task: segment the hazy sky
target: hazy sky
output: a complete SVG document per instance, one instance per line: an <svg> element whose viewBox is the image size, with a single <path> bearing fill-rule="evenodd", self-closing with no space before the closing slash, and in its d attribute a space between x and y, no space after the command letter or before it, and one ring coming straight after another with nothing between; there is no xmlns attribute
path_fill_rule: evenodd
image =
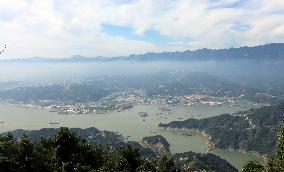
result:
<svg viewBox="0 0 284 172"><path fill-rule="evenodd" d="M194 50L200 48L216 48L237 47L246 45L250 46L274 42L284 42L284 0L139 0L135 1L127 0L0 0L0 49L7 43L7 49L5 53L0 55L0 58L21 58L37 56L61 58L78 54L86 56L116 56L149 52Z"/></svg>

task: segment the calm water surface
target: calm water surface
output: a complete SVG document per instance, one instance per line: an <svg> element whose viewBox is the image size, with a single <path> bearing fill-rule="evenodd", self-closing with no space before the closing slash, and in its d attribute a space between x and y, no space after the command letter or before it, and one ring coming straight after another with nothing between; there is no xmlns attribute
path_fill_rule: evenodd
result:
<svg viewBox="0 0 284 172"><path fill-rule="evenodd" d="M63 126L66 127L78 127L80 128L95 127L101 130L106 130L118 132L130 140L140 141L144 136L155 135L159 134L164 136L170 144L170 149L172 153L179 153L189 151L204 153L206 153L208 140L204 137L200 135L194 134L191 136L185 135L182 133L162 130L157 127L159 123L167 123L176 120L183 120L191 117L198 118L202 118L219 115L225 113L233 113L250 108L255 107L252 103L242 101L241 106L232 106L234 107L223 106L215 107L207 105L198 105L184 106L180 105L171 107L173 113L166 115L165 111L162 116L156 114L162 111L159 110L160 105L138 105L128 110L121 112L110 112L106 114L67 115L59 115L56 113L51 113L46 109L36 109L20 107L17 107L13 105L4 104L0 104L0 121L6 122L4 124L0 124L0 132L7 131L20 128L25 129L30 129L51 128ZM245 162L249 160L255 160L262 161L262 159L250 153L243 153L225 150L220 151L214 151L212 152L226 159L235 166L240 169ZM141 117L136 112L147 112L149 115L144 122ZM50 125L49 122L59 122L59 125Z"/></svg>

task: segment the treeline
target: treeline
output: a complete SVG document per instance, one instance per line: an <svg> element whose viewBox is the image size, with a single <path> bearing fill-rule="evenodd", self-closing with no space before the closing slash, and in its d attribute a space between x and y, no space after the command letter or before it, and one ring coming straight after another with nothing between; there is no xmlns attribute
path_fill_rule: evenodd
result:
<svg viewBox="0 0 284 172"><path fill-rule="evenodd" d="M242 170L242 172L283 172L284 170L284 117L283 120L281 130L279 134L279 136L277 140L277 147L275 151L268 161L267 165L262 165L255 161L250 161L246 163Z"/></svg>
<svg viewBox="0 0 284 172"><path fill-rule="evenodd" d="M157 153L153 151L149 148L144 147L139 144L139 142L133 141L125 141L125 138L119 134L114 132L108 131L103 131L98 129L94 127L90 127L90 128L83 129L79 128L69 128L70 133L75 133L77 137L84 138L86 144L97 145L98 145L103 148L110 148L108 147L114 148L125 147L129 145L134 148L135 148L139 149L139 153L143 156L148 157L158 157ZM39 141L43 138L47 139L52 138L53 138L56 133L61 129L58 128L41 128L43 129L35 130L28 130L18 129L8 132L3 133L0 135L5 136L8 134L11 134L15 140L16 140L20 139L23 135L27 135L30 140L38 142Z"/></svg>
<svg viewBox="0 0 284 172"><path fill-rule="evenodd" d="M33 87L22 87L0 91L0 99L5 100L11 100L24 102L44 100L49 100L56 101L64 103L65 102L71 102L69 103L77 102L81 102L96 101L105 96L109 95L109 91L105 89L105 87L100 83L93 82L89 83L71 84L67 86L61 85L52 85Z"/></svg>
<svg viewBox="0 0 284 172"><path fill-rule="evenodd" d="M262 154L270 154L275 150L277 141L277 133L279 133L281 121L283 114L284 103L274 106L262 107L257 109L253 109L246 111L240 112L234 115L226 114L214 117L202 119L188 119L184 121L174 121L167 124L159 124L160 127L168 128L189 129L197 129L201 131L204 131L211 136L210 140L216 148L231 148L239 150L256 151Z"/></svg>
<svg viewBox="0 0 284 172"><path fill-rule="evenodd" d="M228 162L225 160L216 158L216 155L215 155L211 153L206 154L202 154L191 152L184 152L186 153L181 153L175 154L175 158L179 159L180 160L176 162L178 166L182 166L184 167L184 171L191 171L189 172L202 171L199 169L203 169L205 172L207 168L207 171L216 172L224 171L225 172L236 172L239 170L231 168L231 166L228 166Z"/></svg>
<svg viewBox="0 0 284 172"><path fill-rule="evenodd" d="M151 158L143 156L140 154L138 149L131 146L124 146L116 148L108 147L103 147L99 145L88 144L85 139L77 136L66 128L61 128L50 138L42 138L38 141L31 141L26 134L18 139L16 139L10 134L0 137L0 171L10 172L11 171L25 171L30 172L34 171L49 172L53 171L72 172L87 172L91 171L96 172L110 171L119 172L123 171L127 172L138 171L164 172L177 171L202 171L200 170L226 172L228 171L237 172L237 169L235 168L226 161L215 155L209 154L200 154L191 152L183 154L179 154L168 157L159 157Z"/></svg>
<svg viewBox="0 0 284 172"><path fill-rule="evenodd" d="M104 149L98 146L87 144L84 139L77 137L66 128L61 128L52 138L46 139L42 138L42 140L38 142L31 142L26 135L17 140L13 139L12 134L0 138L0 171L8 172L9 171L64 171L68 172L73 171L135 171L150 171L156 166L153 162L145 158L141 157L137 149L130 147L123 147L115 150L111 149ZM162 166L158 168L163 168L168 164L162 160L158 165Z"/></svg>
<svg viewBox="0 0 284 172"><path fill-rule="evenodd" d="M237 170L225 160L213 154L202 154L190 152L177 154L171 157L153 158L148 158L141 156L137 148L126 146L115 149L110 148L106 148L96 145L87 144L85 139L78 137L66 128L60 128L52 138L43 138L39 141L31 141L26 134L15 140L11 134L0 137L0 171L9 172L25 171L30 172L36 171L49 172L53 171L72 172L87 172L91 171L96 172L110 171L119 172L123 171L127 172L138 171L168 172L181 171L224 172L237 172ZM280 172L284 171L284 126L283 126L277 142L278 146L275 153L270 158L266 167L255 161L248 162L242 169L243 172Z"/></svg>

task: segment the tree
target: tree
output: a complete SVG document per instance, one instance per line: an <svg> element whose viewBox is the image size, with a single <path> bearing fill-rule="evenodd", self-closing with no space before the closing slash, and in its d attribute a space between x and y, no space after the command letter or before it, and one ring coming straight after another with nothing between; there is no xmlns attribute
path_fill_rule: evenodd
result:
<svg viewBox="0 0 284 172"><path fill-rule="evenodd" d="M16 145L17 149L17 153L16 158L17 162L19 162L20 166L20 171L32 171L33 169L33 167L32 167L36 159L36 158L33 151L34 150L33 145L28 138L28 136L24 134L19 140Z"/></svg>
<svg viewBox="0 0 284 172"><path fill-rule="evenodd" d="M258 163L260 162L254 161L251 161L247 162L244 166L242 170L242 172L266 172L266 170L264 166L260 164Z"/></svg>
<svg viewBox="0 0 284 172"><path fill-rule="evenodd" d="M141 162L141 158L139 153L138 150L138 149L133 148L129 146L128 146L124 148L120 148L118 151L118 161L119 165L123 165L123 167L119 167L120 169L122 168L126 168L130 170L131 171L133 171L140 166Z"/></svg>
<svg viewBox="0 0 284 172"><path fill-rule="evenodd" d="M284 172L284 119L283 117L281 129L279 135L279 139L277 145L277 149L270 159L267 167L265 167L261 165L257 162L255 161L251 161L245 164L245 165L242 170L242 172L260 172L264 171L273 172Z"/></svg>
<svg viewBox="0 0 284 172"><path fill-rule="evenodd" d="M153 172L157 171L156 166L156 164L152 161L151 160L146 158L143 162L137 169L138 172L145 172L145 171L149 172Z"/></svg>
<svg viewBox="0 0 284 172"><path fill-rule="evenodd" d="M282 124L281 131L279 139L277 146L277 149L275 153L270 160L268 165L269 167L269 172L283 172L284 170L284 119L283 117L283 122Z"/></svg>
<svg viewBox="0 0 284 172"><path fill-rule="evenodd" d="M174 166L174 162L172 158L169 158L165 156L163 158L162 156L161 162L160 160L159 166L158 168L160 172L170 172L175 171Z"/></svg>
<svg viewBox="0 0 284 172"><path fill-rule="evenodd" d="M10 172L25 171L48 171L77 172L90 172L119 171L129 172L136 171L147 171L152 172L158 171L162 172L173 171L174 163L173 159L165 157L162 158L158 166L155 160L141 156L138 149L128 146L115 149L110 147L103 149L102 147L93 145L87 144L85 140L79 137L78 137L67 128L60 128L58 132L51 138L42 138L41 141L31 141L27 135L23 135L20 139L16 140L10 135L4 136L0 136L0 171Z"/></svg>

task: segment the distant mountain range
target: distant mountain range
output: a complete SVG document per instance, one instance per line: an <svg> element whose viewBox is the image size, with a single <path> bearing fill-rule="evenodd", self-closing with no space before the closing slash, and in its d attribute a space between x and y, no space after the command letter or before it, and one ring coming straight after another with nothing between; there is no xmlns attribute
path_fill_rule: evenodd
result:
<svg viewBox="0 0 284 172"><path fill-rule="evenodd" d="M66 63L79 62L95 62L118 61L174 61L207 60L250 60L248 59L257 60L284 60L284 43L271 43L269 44L256 46L254 47L246 47L223 49L209 49L205 48L192 51L188 50L183 52L169 52L155 53L149 52L145 54L131 55L127 56L111 57L86 57L78 55L73 56L69 58L65 58L57 59L52 58L36 57L25 59L2 60L1 62L62 62Z"/></svg>

